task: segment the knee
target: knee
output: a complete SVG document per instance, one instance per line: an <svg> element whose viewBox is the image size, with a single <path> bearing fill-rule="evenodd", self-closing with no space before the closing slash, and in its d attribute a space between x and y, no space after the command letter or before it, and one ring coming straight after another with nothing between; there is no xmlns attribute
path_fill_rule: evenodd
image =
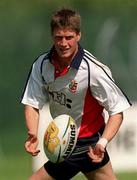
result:
<svg viewBox="0 0 137 180"><path fill-rule="evenodd" d="M28 180L53 180L53 179L45 170L43 166L42 168L41 168L33 174L31 174L33 175L29 177Z"/></svg>
<svg viewBox="0 0 137 180"><path fill-rule="evenodd" d="M38 180L35 174L34 174L27 179L29 180Z"/></svg>
<svg viewBox="0 0 137 180"><path fill-rule="evenodd" d="M33 180L32 176L31 176L27 179L29 180Z"/></svg>

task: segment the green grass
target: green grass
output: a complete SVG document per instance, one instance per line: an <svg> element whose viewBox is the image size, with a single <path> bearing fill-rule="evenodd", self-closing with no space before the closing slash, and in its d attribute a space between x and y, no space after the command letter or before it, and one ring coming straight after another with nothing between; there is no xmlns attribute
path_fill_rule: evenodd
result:
<svg viewBox="0 0 137 180"><path fill-rule="evenodd" d="M137 172L125 172L117 174L117 176L118 180L137 180ZM86 179L82 174L80 174L76 176L71 180L86 180Z"/></svg>
<svg viewBox="0 0 137 180"><path fill-rule="evenodd" d="M31 173L31 162L30 164L31 160L27 157L25 156L20 157L16 156L17 157L12 157L0 158L0 180L27 180L27 178Z"/></svg>
<svg viewBox="0 0 137 180"><path fill-rule="evenodd" d="M0 158L0 180L27 180L27 177L31 175L32 171L31 170L31 158L28 154L24 153L22 155L18 155L14 157L13 156ZM126 173L121 173L117 174L118 180L137 180L137 172L133 172L129 173L128 172ZM82 174L80 174L76 176L71 180L86 180L86 179Z"/></svg>
<svg viewBox="0 0 137 180"><path fill-rule="evenodd" d="M117 174L118 180L137 180L137 172L128 172L124 173L125 172Z"/></svg>

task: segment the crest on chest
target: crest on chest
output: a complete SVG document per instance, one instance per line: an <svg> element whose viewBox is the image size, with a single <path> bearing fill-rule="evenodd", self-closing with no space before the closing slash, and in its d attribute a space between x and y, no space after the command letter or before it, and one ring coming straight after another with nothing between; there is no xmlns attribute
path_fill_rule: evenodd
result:
<svg viewBox="0 0 137 180"><path fill-rule="evenodd" d="M70 84L69 82L69 90L71 93L75 93L77 91L77 87L78 83L77 84L76 80L72 79L74 80L71 80Z"/></svg>

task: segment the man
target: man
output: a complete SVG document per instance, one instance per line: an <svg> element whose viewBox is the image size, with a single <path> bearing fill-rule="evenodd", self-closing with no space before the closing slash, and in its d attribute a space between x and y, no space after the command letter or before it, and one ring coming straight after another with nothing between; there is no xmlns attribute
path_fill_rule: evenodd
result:
<svg viewBox="0 0 137 180"><path fill-rule="evenodd" d="M25 148L27 152L34 156L35 156L40 152L37 148L38 143L37 134L39 119L39 109L41 109L46 102L49 102L50 110L52 117L54 118L59 115L64 114L70 115L75 119L79 132L76 148L70 157L61 163L53 163L49 161L29 178L29 180L50 180L54 179L61 180L67 180L71 178L81 171L88 179L101 180L115 180L116 178L113 172L108 154L106 148L108 142L112 140L118 131L122 122L123 116L123 111L130 107L130 103L119 88L117 86L112 78L111 73L108 67L101 63L89 52L81 47L79 43L81 36L80 27L81 19L79 14L69 9L61 9L53 14L51 21L51 29L53 42L53 46L50 51L40 56L33 64L22 98L22 103L25 104L25 113L26 123L28 130L28 137L25 143ZM104 108L108 111L109 117L107 123L105 124L103 113Z"/></svg>

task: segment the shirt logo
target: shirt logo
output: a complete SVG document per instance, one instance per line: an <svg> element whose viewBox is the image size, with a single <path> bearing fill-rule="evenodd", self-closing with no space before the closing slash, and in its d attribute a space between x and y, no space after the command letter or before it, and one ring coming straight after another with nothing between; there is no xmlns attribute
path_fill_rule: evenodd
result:
<svg viewBox="0 0 137 180"><path fill-rule="evenodd" d="M71 93L75 93L77 89L77 85L78 83L74 80L72 80L69 85L69 90Z"/></svg>
<svg viewBox="0 0 137 180"><path fill-rule="evenodd" d="M48 90L49 94L53 101L54 101L60 104L61 105L63 105L70 109L71 109L71 106L72 100L67 98L65 94L61 92L51 91L50 92L48 88Z"/></svg>

